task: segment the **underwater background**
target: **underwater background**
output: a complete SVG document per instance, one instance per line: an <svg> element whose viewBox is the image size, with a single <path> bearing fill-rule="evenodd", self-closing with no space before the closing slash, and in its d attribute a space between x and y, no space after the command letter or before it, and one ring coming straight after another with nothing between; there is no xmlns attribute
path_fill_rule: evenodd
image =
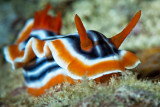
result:
<svg viewBox="0 0 160 107"><path fill-rule="evenodd" d="M27 1L19 0L1 0L0 3L0 70L0 106L76 106L87 106L91 107L94 106L98 107L109 106L131 106L129 107L138 106L152 106L156 107L160 106L160 10L160 0L120 0L74 0L25 0ZM61 11L63 23L62 34L68 34L72 33L77 32L74 22L74 17L77 13L81 18L86 29L89 30L95 30L100 32L104 34L108 37L111 37L116 34L120 32L129 22L136 12L140 10L142 11L140 20L130 35L123 43L120 49L128 50L136 54L142 63L136 68L130 71L127 71L118 78L116 79L112 78L109 84L98 84L91 80L89 81L85 79L82 83L78 83L75 85L71 85L66 83L57 85L48 90L45 94L40 97L34 97L28 94L25 86L23 77L21 69L16 70L12 70L11 65L7 63L4 59L3 51L3 47L14 43L19 31L20 31L27 19L34 17L34 12L44 8L49 2L54 8L48 13L52 15L56 15L58 11Z"/></svg>

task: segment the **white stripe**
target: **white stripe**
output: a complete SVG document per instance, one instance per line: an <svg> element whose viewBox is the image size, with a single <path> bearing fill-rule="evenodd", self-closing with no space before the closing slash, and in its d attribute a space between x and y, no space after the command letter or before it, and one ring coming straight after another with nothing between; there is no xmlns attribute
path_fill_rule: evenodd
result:
<svg viewBox="0 0 160 107"><path fill-rule="evenodd" d="M38 80L34 82L29 83L25 82L26 86L30 88L40 88L47 84L51 79L60 74L66 75L65 72L65 70L63 69L58 69L57 71L48 73L42 80Z"/></svg>
<svg viewBox="0 0 160 107"><path fill-rule="evenodd" d="M85 64L89 66L92 65L102 62L112 60L119 60L119 56L117 55L109 56L108 58L108 56L104 58L90 59L87 58L76 52L69 42L70 41L68 41L65 39L61 39L61 41L69 53L74 57L78 59Z"/></svg>
<svg viewBox="0 0 160 107"><path fill-rule="evenodd" d="M99 45L96 45L95 47L97 51L97 54L101 56L101 49Z"/></svg>
<svg viewBox="0 0 160 107"><path fill-rule="evenodd" d="M51 51L52 55L53 56L55 61L56 61L58 65L65 69L69 68L68 67L67 62L66 62L60 58L57 51L54 46L55 45L51 45L53 44L49 41L47 43Z"/></svg>
<svg viewBox="0 0 160 107"><path fill-rule="evenodd" d="M125 55L125 54L128 52L124 50L120 50L119 58L122 60Z"/></svg>
<svg viewBox="0 0 160 107"><path fill-rule="evenodd" d="M93 79L95 79L104 75L115 73L122 72L121 70L110 70L112 71L107 71L103 73L98 74L93 76L87 77L86 78L90 80ZM68 71L66 71L68 76L70 76L72 78L77 80L78 79L82 80L83 78L84 77L85 77L85 75L83 76L78 76L73 74ZM87 72L86 70L86 74L87 76Z"/></svg>
<svg viewBox="0 0 160 107"><path fill-rule="evenodd" d="M139 65L141 62L139 59L134 65L129 67L125 67L125 68L130 69L132 69Z"/></svg>
<svg viewBox="0 0 160 107"><path fill-rule="evenodd" d="M40 39L46 38L47 36L44 30L35 30L31 32L30 35L33 36L34 36L34 35Z"/></svg>
<svg viewBox="0 0 160 107"><path fill-rule="evenodd" d="M8 52L8 46L6 46L3 48L3 52L5 56L4 56L6 60L7 61L11 63L13 63L13 61L12 61Z"/></svg>
<svg viewBox="0 0 160 107"><path fill-rule="evenodd" d="M141 62L139 59L133 66L125 67L127 69L132 69L139 65ZM120 55L120 59L124 59L123 58L127 53L127 51L123 50L121 50L119 57Z"/></svg>
<svg viewBox="0 0 160 107"><path fill-rule="evenodd" d="M21 42L18 47L21 52L25 47L26 44L23 42Z"/></svg>
<svg viewBox="0 0 160 107"><path fill-rule="evenodd" d="M22 33L27 30L28 26L32 25L34 23L34 19L32 18L28 20L27 21L25 25L18 35L17 41L19 38L20 38Z"/></svg>
<svg viewBox="0 0 160 107"><path fill-rule="evenodd" d="M28 74L24 73L24 74L28 76L37 75L41 74L45 68L46 69L48 67L56 65L58 65L54 62L48 62L42 65L36 69L34 70L30 70L32 71L28 70L26 71L27 73ZM27 72L28 71L30 72Z"/></svg>
<svg viewBox="0 0 160 107"><path fill-rule="evenodd" d="M27 58L30 57L30 53L29 50L32 50L32 45L31 47L32 43L32 38L31 38L26 45L24 52L24 56L20 57L18 57L15 59L13 64L15 65L11 66L15 68L17 63L26 62Z"/></svg>
<svg viewBox="0 0 160 107"><path fill-rule="evenodd" d="M46 48L47 48L47 46L46 42L44 43L43 52L41 53L39 52L36 46L37 40L36 38L32 38L32 48L36 56L41 58L46 56L46 55L48 52Z"/></svg>

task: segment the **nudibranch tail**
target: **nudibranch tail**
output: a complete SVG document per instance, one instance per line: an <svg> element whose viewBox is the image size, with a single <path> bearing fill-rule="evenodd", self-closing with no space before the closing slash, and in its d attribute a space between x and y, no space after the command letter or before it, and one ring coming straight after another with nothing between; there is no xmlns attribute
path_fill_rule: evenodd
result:
<svg viewBox="0 0 160 107"><path fill-rule="evenodd" d="M75 24L80 37L81 47L84 51L87 51L91 49L92 47L92 42L88 37L85 29L82 22L81 21L81 20L77 14L75 16Z"/></svg>
<svg viewBox="0 0 160 107"><path fill-rule="evenodd" d="M118 49L124 40L132 30L135 26L139 20L141 15L141 9L140 11L136 13L136 15L132 18L130 22L123 30L123 31L116 35L111 38L111 41Z"/></svg>
<svg viewBox="0 0 160 107"><path fill-rule="evenodd" d="M60 34L60 32L62 25L61 15L60 12L58 12L57 17L53 17L49 15L48 14L49 9L51 9L51 5L49 4L47 4L46 8L43 10L36 12L35 13L34 20L34 24L33 28L34 30L39 29L43 29L51 31L57 33L55 34Z"/></svg>

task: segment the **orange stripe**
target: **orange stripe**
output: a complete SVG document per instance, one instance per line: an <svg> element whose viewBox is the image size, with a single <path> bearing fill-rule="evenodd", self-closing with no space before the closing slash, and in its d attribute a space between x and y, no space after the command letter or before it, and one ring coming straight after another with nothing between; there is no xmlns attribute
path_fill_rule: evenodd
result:
<svg viewBox="0 0 160 107"><path fill-rule="evenodd" d="M51 49L50 51L48 44L45 49L46 49L46 51L45 55L47 56L51 55Z"/></svg>
<svg viewBox="0 0 160 107"><path fill-rule="evenodd" d="M17 40L16 43L18 43L22 42L28 38L30 33L31 33L33 27L33 23L29 25L28 25L25 31L21 32L20 35Z"/></svg>
<svg viewBox="0 0 160 107"><path fill-rule="evenodd" d="M91 66L85 65L84 63L77 59L73 60L75 61L71 61L73 62L69 64L68 69L71 73L79 76L84 76L86 73L87 71L87 75L85 76L89 77L97 75L103 73L107 71L117 70L121 70L124 71L124 67L122 66L120 61L113 61L115 60L109 61L105 61L95 64Z"/></svg>
<svg viewBox="0 0 160 107"><path fill-rule="evenodd" d="M14 45L8 46L8 52L9 56L13 62L17 57L19 57L23 58L24 57L24 53L26 53L22 50L21 52L19 49L19 43L18 45ZM29 61L35 57L35 55L32 49L31 44L33 43L29 44L28 52L27 55L26 60L25 58L23 62L14 63L14 66L17 68L21 67L25 64L24 63L30 62Z"/></svg>
<svg viewBox="0 0 160 107"><path fill-rule="evenodd" d="M134 54L128 51L127 51L125 55L123 56L122 63L125 67L131 67L135 65L139 60Z"/></svg>
<svg viewBox="0 0 160 107"><path fill-rule="evenodd" d="M61 74L59 75L58 75L54 77L46 84L42 87L40 88L28 88L28 92L33 95L35 96L39 96L45 93L45 90L50 88L50 87L60 83L62 83L66 81L69 83L74 84L74 80L71 78L62 74Z"/></svg>
<svg viewBox="0 0 160 107"><path fill-rule="evenodd" d="M58 39L56 40L51 42L53 46L54 46L57 51L57 53L60 57L62 59L67 63L71 63L75 58L71 56L67 50L65 48L62 42L60 42L62 41Z"/></svg>
<svg viewBox="0 0 160 107"><path fill-rule="evenodd" d="M12 45L8 46L8 53L12 61L16 60L15 59L15 58L24 56L24 51L19 51L18 46L19 45Z"/></svg>
<svg viewBox="0 0 160 107"><path fill-rule="evenodd" d="M45 42L37 39L35 41L35 46L39 53L43 53L43 49Z"/></svg>
<svg viewBox="0 0 160 107"><path fill-rule="evenodd" d="M32 42L29 46L28 50L27 57L24 62L25 63L29 62L31 60L35 57L35 53L33 51L32 46ZM25 49L25 51L26 51L26 50Z"/></svg>
<svg viewBox="0 0 160 107"><path fill-rule="evenodd" d="M19 45L10 45L12 46L8 46L8 53L11 60L13 61L18 57L23 57L24 55L24 51L19 51L18 46ZM24 65L22 62L20 63L14 63L14 67L17 68L18 68Z"/></svg>
<svg viewBox="0 0 160 107"><path fill-rule="evenodd" d="M52 41L52 46L53 44L55 48L57 51L58 55L64 62L68 63L68 70L73 74L80 76L84 76L86 73L87 71L87 77L94 76L98 74L103 73L107 71L116 70L120 70L124 71L124 66L122 66L121 61L112 60L110 61L105 61L92 65L93 66L86 65L81 61L78 59L73 57L65 47L63 43L62 44L61 40L54 40L56 41Z"/></svg>
<svg viewBox="0 0 160 107"><path fill-rule="evenodd" d="M40 39L35 39L35 44L34 44L37 50L40 54L43 54L44 52L44 46L45 46L45 55L48 56L52 53L51 52L47 44L46 47L45 45L45 41L39 40Z"/></svg>

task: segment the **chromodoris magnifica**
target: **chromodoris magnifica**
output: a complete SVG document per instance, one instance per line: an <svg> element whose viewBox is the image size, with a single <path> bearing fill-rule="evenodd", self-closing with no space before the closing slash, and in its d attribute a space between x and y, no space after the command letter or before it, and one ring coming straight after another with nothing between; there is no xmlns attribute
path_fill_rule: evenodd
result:
<svg viewBox="0 0 160 107"><path fill-rule="evenodd" d="M82 80L84 76L89 79L94 79L101 82L107 80L114 75L119 76L119 72L123 72L126 69L130 69L136 67L140 62L138 58L133 54L125 50L120 50L118 49L121 44L127 36L130 33L137 23L141 15L141 11L137 12L130 22L123 31L116 35L111 38L107 38L101 33L96 31L90 30L86 31L78 15L75 15L75 23L78 33L76 33L65 35L61 35L60 32L62 24L61 15L59 12L56 17L48 16L48 11L52 6L48 4L45 9L35 13L34 19L28 20L26 24L20 33L15 43L15 44L5 47L4 50L5 59L12 64L12 68L14 69L22 67L23 69L23 74L25 79L25 83L28 89L29 93L35 96L38 96L44 93L46 88L47 89L55 85L66 81L70 83L74 83L74 80Z"/></svg>

